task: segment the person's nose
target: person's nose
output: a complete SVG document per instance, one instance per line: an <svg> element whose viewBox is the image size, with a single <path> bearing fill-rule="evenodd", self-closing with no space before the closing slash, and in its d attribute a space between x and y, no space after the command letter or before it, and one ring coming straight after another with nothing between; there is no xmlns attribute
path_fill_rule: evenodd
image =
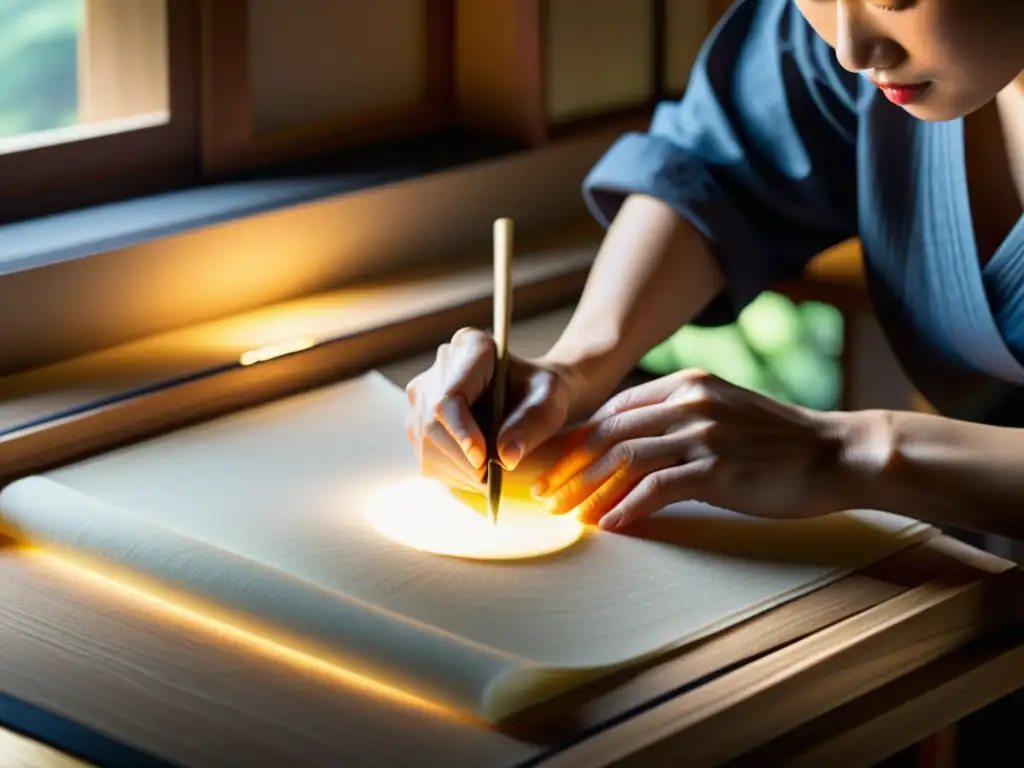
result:
<svg viewBox="0 0 1024 768"><path fill-rule="evenodd" d="M862 72L868 70L883 71L897 68L902 61L903 55L902 50L898 44L868 24L861 0L838 0L836 4L837 22L837 37L836 52L839 63L846 69L852 72Z"/></svg>

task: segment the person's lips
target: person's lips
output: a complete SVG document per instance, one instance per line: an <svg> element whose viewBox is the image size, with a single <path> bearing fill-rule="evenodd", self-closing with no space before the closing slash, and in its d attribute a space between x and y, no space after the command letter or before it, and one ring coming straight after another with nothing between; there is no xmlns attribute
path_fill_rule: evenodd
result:
<svg viewBox="0 0 1024 768"><path fill-rule="evenodd" d="M920 100L928 89L930 84L928 82L914 83L906 83L884 82L874 81L886 97L888 99L895 104L902 106L908 105Z"/></svg>

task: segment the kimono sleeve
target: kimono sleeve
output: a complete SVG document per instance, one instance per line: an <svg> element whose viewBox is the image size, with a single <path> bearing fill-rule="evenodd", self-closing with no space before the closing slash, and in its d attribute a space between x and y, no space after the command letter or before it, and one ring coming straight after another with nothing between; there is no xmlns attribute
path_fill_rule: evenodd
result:
<svg viewBox="0 0 1024 768"><path fill-rule="evenodd" d="M582 191L591 213L607 227L628 195L645 194L662 200L695 225L709 243L725 276L726 289L694 323L712 325L732 322L744 306L775 283L798 276L810 259L827 248L857 235L856 147L859 76L841 69L833 50L816 34L790 0L742 0L729 11L706 42L696 62L683 100L663 103L656 110L648 132L622 135L588 174Z"/></svg>

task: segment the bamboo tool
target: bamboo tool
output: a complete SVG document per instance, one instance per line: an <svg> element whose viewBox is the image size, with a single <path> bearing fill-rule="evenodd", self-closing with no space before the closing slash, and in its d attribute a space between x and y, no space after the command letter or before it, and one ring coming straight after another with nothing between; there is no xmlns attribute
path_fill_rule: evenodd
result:
<svg viewBox="0 0 1024 768"><path fill-rule="evenodd" d="M512 219L502 218L494 221L493 234L494 289L493 304L493 331L496 350L496 357L492 388L492 407L489 429L487 473L488 515L492 523L497 523L502 488L503 468L497 452L497 436L503 421L507 391L509 358L508 345L509 326L511 321L511 268L514 228Z"/></svg>

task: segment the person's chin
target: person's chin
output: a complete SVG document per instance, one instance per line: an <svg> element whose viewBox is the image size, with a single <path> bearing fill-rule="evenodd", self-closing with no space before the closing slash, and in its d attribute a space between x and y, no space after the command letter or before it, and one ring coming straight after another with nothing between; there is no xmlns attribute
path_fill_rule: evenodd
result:
<svg viewBox="0 0 1024 768"><path fill-rule="evenodd" d="M986 105L991 99L972 94L968 97L966 94L952 95L933 87L924 97L915 102L901 106L907 113L919 120L930 122L947 122L965 117Z"/></svg>
<svg viewBox="0 0 1024 768"><path fill-rule="evenodd" d="M964 112L942 105L911 105L900 107L913 117L919 120L927 122L946 122L960 118L964 116Z"/></svg>

